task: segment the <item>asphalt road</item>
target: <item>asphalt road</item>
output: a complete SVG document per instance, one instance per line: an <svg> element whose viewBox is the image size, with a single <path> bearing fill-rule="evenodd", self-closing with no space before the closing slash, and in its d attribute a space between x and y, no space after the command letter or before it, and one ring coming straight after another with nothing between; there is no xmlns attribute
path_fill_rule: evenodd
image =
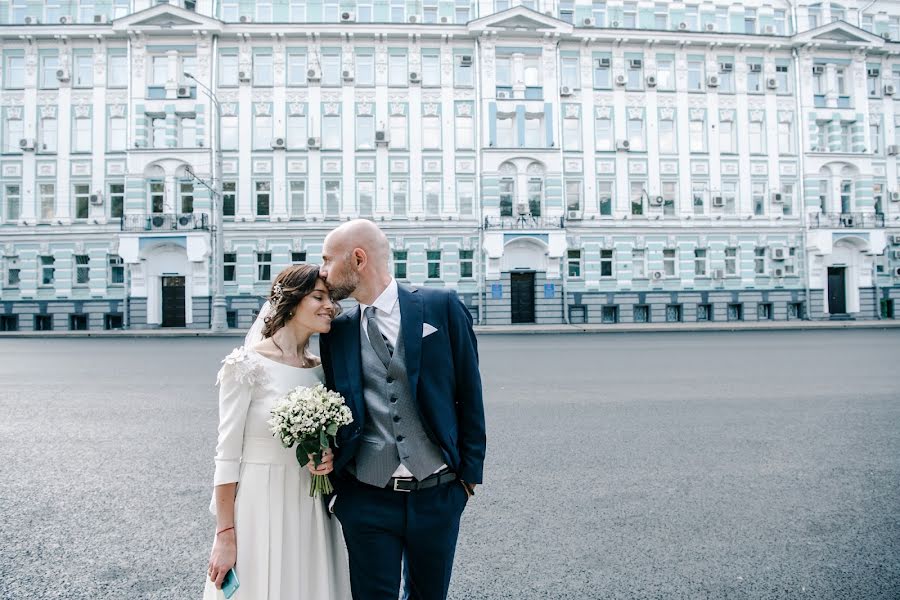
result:
<svg viewBox="0 0 900 600"><path fill-rule="evenodd" d="M900 331L830 331L482 337L481 350L489 433L486 481L464 515L451 598L568 599L898 599L900 588ZM215 371L236 339L115 339L47 340L25 339L0 341L0 598L199 599L214 523L208 511L216 421Z"/></svg>

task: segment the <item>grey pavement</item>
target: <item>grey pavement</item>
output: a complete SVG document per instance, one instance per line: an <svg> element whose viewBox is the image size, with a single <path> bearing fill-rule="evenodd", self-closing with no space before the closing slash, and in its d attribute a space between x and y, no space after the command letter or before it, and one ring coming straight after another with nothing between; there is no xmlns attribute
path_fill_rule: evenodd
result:
<svg viewBox="0 0 900 600"><path fill-rule="evenodd" d="M465 511L450 598L571 599L900 599L900 330L808 331L524 336L493 335L480 337L489 437L486 481ZM199 599L214 523L208 511L216 420L215 371L236 339L3 339L0 351L0 598Z"/></svg>

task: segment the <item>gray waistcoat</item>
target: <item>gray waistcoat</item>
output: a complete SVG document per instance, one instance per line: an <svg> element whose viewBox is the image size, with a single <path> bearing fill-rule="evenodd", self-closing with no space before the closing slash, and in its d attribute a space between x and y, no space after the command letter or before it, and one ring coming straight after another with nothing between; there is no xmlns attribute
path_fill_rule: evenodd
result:
<svg viewBox="0 0 900 600"><path fill-rule="evenodd" d="M405 361L405 352L402 335L398 339L397 347L387 369L375 352L365 335L361 332L362 361L364 397L367 413L355 466L357 480L379 487L385 487L401 462L419 481L430 475L444 463L440 448L429 438L410 390Z"/></svg>

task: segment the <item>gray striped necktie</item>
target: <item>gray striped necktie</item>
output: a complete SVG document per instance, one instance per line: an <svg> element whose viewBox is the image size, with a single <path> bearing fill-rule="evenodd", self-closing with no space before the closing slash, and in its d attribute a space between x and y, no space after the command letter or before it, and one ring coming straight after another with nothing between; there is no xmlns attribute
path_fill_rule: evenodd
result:
<svg viewBox="0 0 900 600"><path fill-rule="evenodd" d="M375 320L375 315L376 307L370 306L365 309L365 314L367 322L366 327L369 341L376 354L386 367L390 364L392 355L392 348L390 348L386 340L382 334Z"/></svg>

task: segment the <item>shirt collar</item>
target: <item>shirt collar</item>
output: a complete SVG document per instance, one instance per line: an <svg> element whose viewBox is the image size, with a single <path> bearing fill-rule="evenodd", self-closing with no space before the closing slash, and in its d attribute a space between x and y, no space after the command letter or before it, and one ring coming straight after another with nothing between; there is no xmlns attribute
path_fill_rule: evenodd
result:
<svg viewBox="0 0 900 600"><path fill-rule="evenodd" d="M392 277L389 284L372 304L377 310L382 312L387 315L391 314L398 300L398 285L395 279ZM360 310L364 313L366 308L371 305L360 303Z"/></svg>

